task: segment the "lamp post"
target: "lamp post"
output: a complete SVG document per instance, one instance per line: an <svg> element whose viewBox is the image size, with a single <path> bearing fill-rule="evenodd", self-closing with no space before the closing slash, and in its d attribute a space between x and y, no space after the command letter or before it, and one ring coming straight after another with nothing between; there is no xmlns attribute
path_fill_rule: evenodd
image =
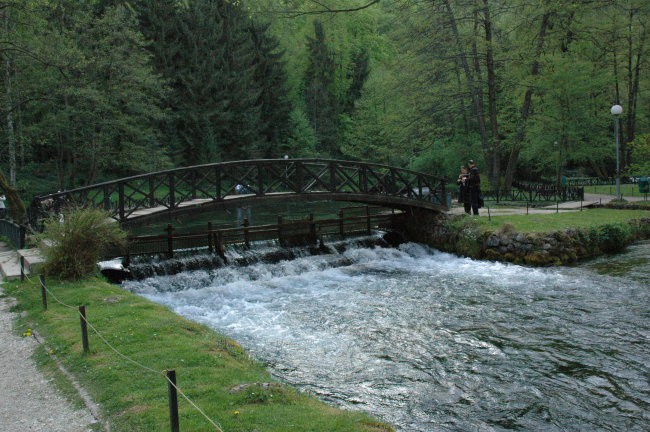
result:
<svg viewBox="0 0 650 432"><path fill-rule="evenodd" d="M616 155L616 196L617 200L621 200L620 181L620 172L619 137L619 118L623 111L623 109L621 105L616 104L611 107L611 113L614 117L615 129Z"/></svg>

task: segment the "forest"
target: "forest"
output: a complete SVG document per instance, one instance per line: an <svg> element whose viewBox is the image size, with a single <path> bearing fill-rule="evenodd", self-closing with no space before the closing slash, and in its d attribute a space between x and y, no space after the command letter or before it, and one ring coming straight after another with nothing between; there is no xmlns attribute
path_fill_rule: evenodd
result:
<svg viewBox="0 0 650 432"><path fill-rule="evenodd" d="M507 188L515 181L558 181L563 176L614 176L616 167L615 120L609 108L620 103L620 153L622 173L629 176L650 175L650 2L644 0L71 0L0 0L0 47L2 55L0 186L17 190L26 201L36 194L73 188L130 175L183 166L239 159L320 157L378 162L454 178L460 165L471 158L477 161L488 188Z"/></svg>

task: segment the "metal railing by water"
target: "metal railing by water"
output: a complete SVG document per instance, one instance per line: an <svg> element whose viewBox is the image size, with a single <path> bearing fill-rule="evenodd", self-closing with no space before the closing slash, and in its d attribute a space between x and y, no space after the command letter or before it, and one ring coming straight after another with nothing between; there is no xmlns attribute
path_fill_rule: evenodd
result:
<svg viewBox="0 0 650 432"><path fill-rule="evenodd" d="M277 240L281 246L315 244L324 237L333 235L343 238L347 236L371 234L372 230L389 228L392 224L394 213L380 207L368 207L363 207L364 214L345 215L344 209L340 210L336 218L315 220L312 214L308 219L290 220L279 216L278 223L250 226L246 218L242 227L215 227L209 223L206 230L198 232L176 234L173 226L169 224L166 229L166 234L128 237L124 248L115 248L107 253L106 258L125 257L128 263L131 257L145 255L161 255L171 259L178 250L201 249L216 253L225 258L225 248L229 245L239 244L249 248L254 241Z"/></svg>
<svg viewBox="0 0 650 432"><path fill-rule="evenodd" d="M24 248L25 244L26 229L25 226L19 225L11 221L4 219L0 219L0 236L5 237L10 240L13 245L16 249L20 249Z"/></svg>

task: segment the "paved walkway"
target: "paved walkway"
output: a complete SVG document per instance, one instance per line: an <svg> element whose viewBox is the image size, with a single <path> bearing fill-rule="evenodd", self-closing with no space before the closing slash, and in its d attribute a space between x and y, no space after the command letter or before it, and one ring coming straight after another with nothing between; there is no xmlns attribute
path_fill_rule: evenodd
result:
<svg viewBox="0 0 650 432"><path fill-rule="evenodd" d="M46 377L36 366L31 356L39 345L33 337L25 336L26 328L17 329L21 335L16 335L13 328L17 315L9 310L15 303L14 299L5 296L2 289L3 278L0 273L0 364L3 370L0 376L0 432L80 432L93 431L92 424L97 423L88 410L74 408L53 386L50 378ZM0 252L8 252L6 245L0 243Z"/></svg>
<svg viewBox="0 0 650 432"><path fill-rule="evenodd" d="M479 216L495 216L525 214L548 214L558 212L574 212L589 208L595 205L605 204L613 200L615 197L611 195L593 194L585 194L585 199L582 201L572 201L540 207L529 207L527 210L526 207L509 207L501 206L491 207L488 212L488 208L481 208ZM452 206L455 205L448 213L454 215L462 215L465 210L461 207L457 207L458 203L452 203ZM624 197L628 201L643 201L644 197Z"/></svg>

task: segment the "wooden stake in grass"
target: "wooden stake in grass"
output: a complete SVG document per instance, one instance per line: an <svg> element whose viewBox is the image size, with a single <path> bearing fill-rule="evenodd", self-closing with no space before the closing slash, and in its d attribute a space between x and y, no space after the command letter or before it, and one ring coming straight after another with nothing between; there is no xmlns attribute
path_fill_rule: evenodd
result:
<svg viewBox="0 0 650 432"><path fill-rule="evenodd" d="M176 377L175 370L167 370L166 374L168 381L169 410L170 416L170 423L172 432L180 432L179 424L178 405L176 383Z"/></svg>
<svg viewBox="0 0 650 432"><path fill-rule="evenodd" d="M47 310L48 305L47 304L47 295L45 281L45 276L41 274L40 273L39 278L41 289L41 293L43 308L45 310Z"/></svg>
<svg viewBox="0 0 650 432"><path fill-rule="evenodd" d="M82 340L83 348L84 352L89 353L89 347L87 327L87 322L86 315L85 306L81 305L83 306L79 306L80 321L82 336Z"/></svg>

